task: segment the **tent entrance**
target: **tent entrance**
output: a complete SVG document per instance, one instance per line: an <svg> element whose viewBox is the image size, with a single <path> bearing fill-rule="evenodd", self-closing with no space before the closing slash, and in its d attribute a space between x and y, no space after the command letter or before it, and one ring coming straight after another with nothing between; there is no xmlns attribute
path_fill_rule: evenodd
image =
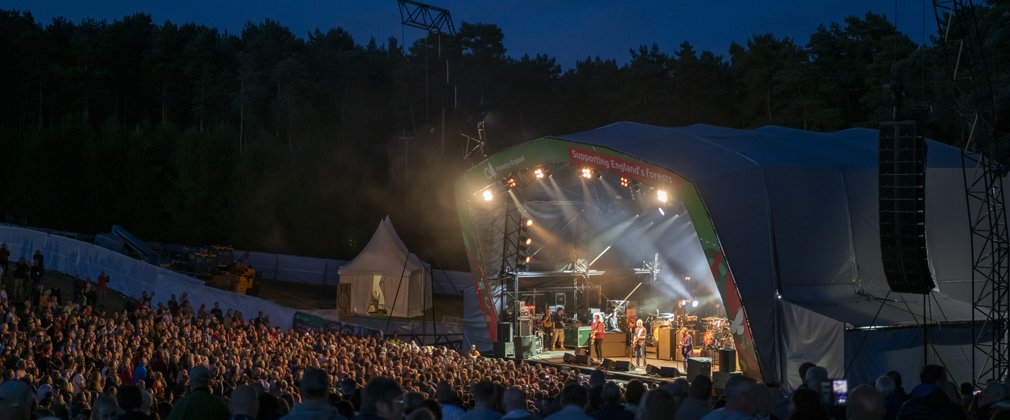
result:
<svg viewBox="0 0 1010 420"><path fill-rule="evenodd" d="M369 313L381 312L385 312L385 298L382 289L382 275L376 274L372 276L371 286L370 303L368 310Z"/></svg>

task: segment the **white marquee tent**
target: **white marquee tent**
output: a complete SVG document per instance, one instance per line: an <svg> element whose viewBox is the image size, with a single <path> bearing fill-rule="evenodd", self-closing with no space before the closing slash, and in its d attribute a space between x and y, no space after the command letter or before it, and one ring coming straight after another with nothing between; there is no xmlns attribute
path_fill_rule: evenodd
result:
<svg viewBox="0 0 1010 420"><path fill-rule="evenodd" d="M368 315L370 307L373 310L383 309L394 317L414 317L423 315L424 311L432 307L431 288L431 267L409 251L397 234L388 216L379 223L372 237L356 258L339 268L340 282L351 284L351 313L358 315Z"/></svg>

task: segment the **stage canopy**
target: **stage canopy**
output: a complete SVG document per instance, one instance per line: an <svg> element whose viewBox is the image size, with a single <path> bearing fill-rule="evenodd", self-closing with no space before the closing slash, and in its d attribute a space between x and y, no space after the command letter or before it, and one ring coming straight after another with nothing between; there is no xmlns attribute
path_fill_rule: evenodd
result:
<svg viewBox="0 0 1010 420"><path fill-rule="evenodd" d="M339 268L340 281L351 284L351 312L360 315L368 315L369 311L383 310L395 317L413 317L420 316L432 306L431 289L431 270L429 265L410 252L397 234L388 216L379 223L372 237L361 252L351 261Z"/></svg>
<svg viewBox="0 0 1010 420"><path fill-rule="evenodd" d="M507 202L517 203L523 217L542 218L562 195L573 201L596 201L595 212L606 214L612 206L630 209L636 219L657 208L642 201L661 191L673 199L662 215L686 216L691 231L654 236L659 257L667 247L695 252L722 300L726 318L730 319L743 371L768 382L798 385L797 367L807 360L828 368L831 375L865 383L890 369L900 370L912 385L924 361L946 364L957 380L970 383L972 283L967 212L959 149L927 139L926 236L936 290L926 296L890 292L882 267L878 223L878 132L867 128L821 133L771 126L748 130L701 125L673 128L621 122L583 132L539 139L497 153L468 171L458 185L457 203L469 259L491 337L502 310L495 305L502 292L497 282L507 257ZM556 191L548 198L535 196L530 201L509 191L508 179L518 177L526 191ZM935 343L924 357L921 324L932 324L931 337L942 331L958 333ZM538 169L552 174L540 180L532 174ZM568 226L554 235L575 235ZM689 250L676 241L689 241L697 252ZM574 181L587 169L592 178ZM593 188L589 181L606 185ZM599 249L586 253L591 258Z"/></svg>

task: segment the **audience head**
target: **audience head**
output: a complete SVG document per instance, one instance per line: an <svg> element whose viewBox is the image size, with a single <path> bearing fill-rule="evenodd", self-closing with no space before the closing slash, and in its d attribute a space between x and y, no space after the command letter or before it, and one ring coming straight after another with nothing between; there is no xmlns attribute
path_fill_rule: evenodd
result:
<svg viewBox="0 0 1010 420"><path fill-rule="evenodd" d="M496 393L494 383L487 381L481 381L474 384L470 387L470 391L476 403L483 406L490 407L494 405Z"/></svg>
<svg viewBox="0 0 1010 420"><path fill-rule="evenodd" d="M893 370L886 373L886 376L890 377L893 381L896 390L901 389L903 385L902 378L901 374L898 372Z"/></svg>
<svg viewBox="0 0 1010 420"><path fill-rule="evenodd" d="M820 366L813 366L807 370L805 381L806 386L810 389L819 392L822 385L821 384L829 380L827 369Z"/></svg>
<svg viewBox="0 0 1010 420"><path fill-rule="evenodd" d="M403 391L399 384L388 377L382 376L378 376L371 379L365 386L362 392L362 399L360 411L362 414L379 416L388 419L398 419L402 417L403 409Z"/></svg>
<svg viewBox="0 0 1010 420"><path fill-rule="evenodd" d="M300 385L302 399L308 402L326 402L329 395L329 382L327 374L323 370L316 368L308 368L303 372Z"/></svg>
<svg viewBox="0 0 1010 420"><path fill-rule="evenodd" d="M807 371L811 368L816 366L817 365L811 362L803 362L798 369L800 380L805 382L806 380Z"/></svg>
<svg viewBox="0 0 1010 420"><path fill-rule="evenodd" d="M91 420L115 420L119 418L120 414L120 409L115 399L110 396L103 396L98 398L92 406L91 415Z"/></svg>
<svg viewBox="0 0 1010 420"><path fill-rule="evenodd" d="M232 391L229 402L230 411L232 416L238 416L242 415L254 418L258 417L259 407L259 401L255 389L249 385L242 385L237 387Z"/></svg>
<svg viewBox="0 0 1010 420"><path fill-rule="evenodd" d="M712 383L709 377L705 375L696 375L691 382L689 390L689 397L701 400L707 400L711 397L712 389Z"/></svg>
<svg viewBox="0 0 1010 420"><path fill-rule="evenodd" d="M521 388L514 386L507 388L503 395L503 403L507 412L508 411L526 409L526 400L527 402L526 393Z"/></svg>
<svg viewBox="0 0 1010 420"><path fill-rule="evenodd" d="M205 366L196 366L189 370L189 386L191 390L209 386L211 381L211 371Z"/></svg>
<svg viewBox="0 0 1010 420"><path fill-rule="evenodd" d="M978 401L979 406L987 406L997 402L1006 400L1010 395L1007 385L1002 382L996 381L992 381L987 384L987 386L979 396Z"/></svg>
<svg viewBox="0 0 1010 420"><path fill-rule="evenodd" d="M626 386L625 393L625 399L628 404L639 405L643 396L646 391L645 385L640 381L636 379L628 382Z"/></svg>
<svg viewBox="0 0 1010 420"><path fill-rule="evenodd" d="M635 416L635 420L659 420L672 418L671 414L676 412L677 408L676 402L671 394L661 389L654 389L645 393L642 398L641 403Z"/></svg>
<svg viewBox="0 0 1010 420"><path fill-rule="evenodd" d="M755 408L754 398L752 394L756 386L756 381L752 378L741 375L734 375L729 378L727 382L725 391L726 399L726 409L742 412L746 415L753 415Z"/></svg>
<svg viewBox="0 0 1010 420"><path fill-rule="evenodd" d="M143 402L143 397L141 389L134 385L127 385L120 388L117 393L116 398L119 407L126 412L135 411L139 411Z"/></svg>
<svg viewBox="0 0 1010 420"><path fill-rule="evenodd" d="M883 418L885 413L884 398L873 386L863 384L857 387L850 392L846 403L846 417L850 420L878 420Z"/></svg>
<svg viewBox="0 0 1010 420"><path fill-rule="evenodd" d="M31 413L35 406L35 398L30 387L27 383L19 380L8 379L0 384L0 414L5 415L2 417L18 420L26 419L30 418Z"/></svg>
<svg viewBox="0 0 1010 420"><path fill-rule="evenodd" d="M946 373L946 369L938 365L925 365L920 373L920 382L923 384L933 384L941 387L947 382Z"/></svg>
<svg viewBox="0 0 1010 420"><path fill-rule="evenodd" d="M588 404L588 393L584 387L576 383L568 384L562 391L561 396L561 402L563 406L574 405L583 409L585 409Z"/></svg>
<svg viewBox="0 0 1010 420"><path fill-rule="evenodd" d="M883 375L878 377L875 383L875 388L882 396L886 397L894 393L896 389L895 381L889 376L887 375Z"/></svg>
<svg viewBox="0 0 1010 420"><path fill-rule="evenodd" d="M604 404L613 405L620 404L621 400L621 389L616 383L612 382L608 382L602 387L601 394L601 399Z"/></svg>
<svg viewBox="0 0 1010 420"><path fill-rule="evenodd" d="M827 412L821 404L820 393L811 389L801 388L794 391L790 399L790 405L789 418L826 418Z"/></svg>

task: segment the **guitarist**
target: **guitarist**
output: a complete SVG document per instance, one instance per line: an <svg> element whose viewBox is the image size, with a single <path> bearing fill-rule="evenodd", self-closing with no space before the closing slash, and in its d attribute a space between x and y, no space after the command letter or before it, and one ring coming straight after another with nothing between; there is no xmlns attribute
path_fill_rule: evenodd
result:
<svg viewBox="0 0 1010 420"><path fill-rule="evenodd" d="M544 336L546 340L546 345L543 346L552 352L554 349L554 338L553 334L554 328L550 306L545 306L545 313L541 321L541 326L544 332Z"/></svg>
<svg viewBox="0 0 1010 420"><path fill-rule="evenodd" d="M595 314L593 323L591 325L591 335L592 347L595 349L597 361L603 361L602 350L602 343L605 337L604 324L601 319L601 314Z"/></svg>
<svg viewBox="0 0 1010 420"><path fill-rule="evenodd" d="M693 338L688 330L685 329L682 337L681 344L681 353L685 364L693 351Z"/></svg>
<svg viewBox="0 0 1010 420"><path fill-rule="evenodd" d="M633 350L636 362L636 368L644 368L646 360L645 350L646 338L646 330L642 320L638 319L636 322L633 337Z"/></svg>

